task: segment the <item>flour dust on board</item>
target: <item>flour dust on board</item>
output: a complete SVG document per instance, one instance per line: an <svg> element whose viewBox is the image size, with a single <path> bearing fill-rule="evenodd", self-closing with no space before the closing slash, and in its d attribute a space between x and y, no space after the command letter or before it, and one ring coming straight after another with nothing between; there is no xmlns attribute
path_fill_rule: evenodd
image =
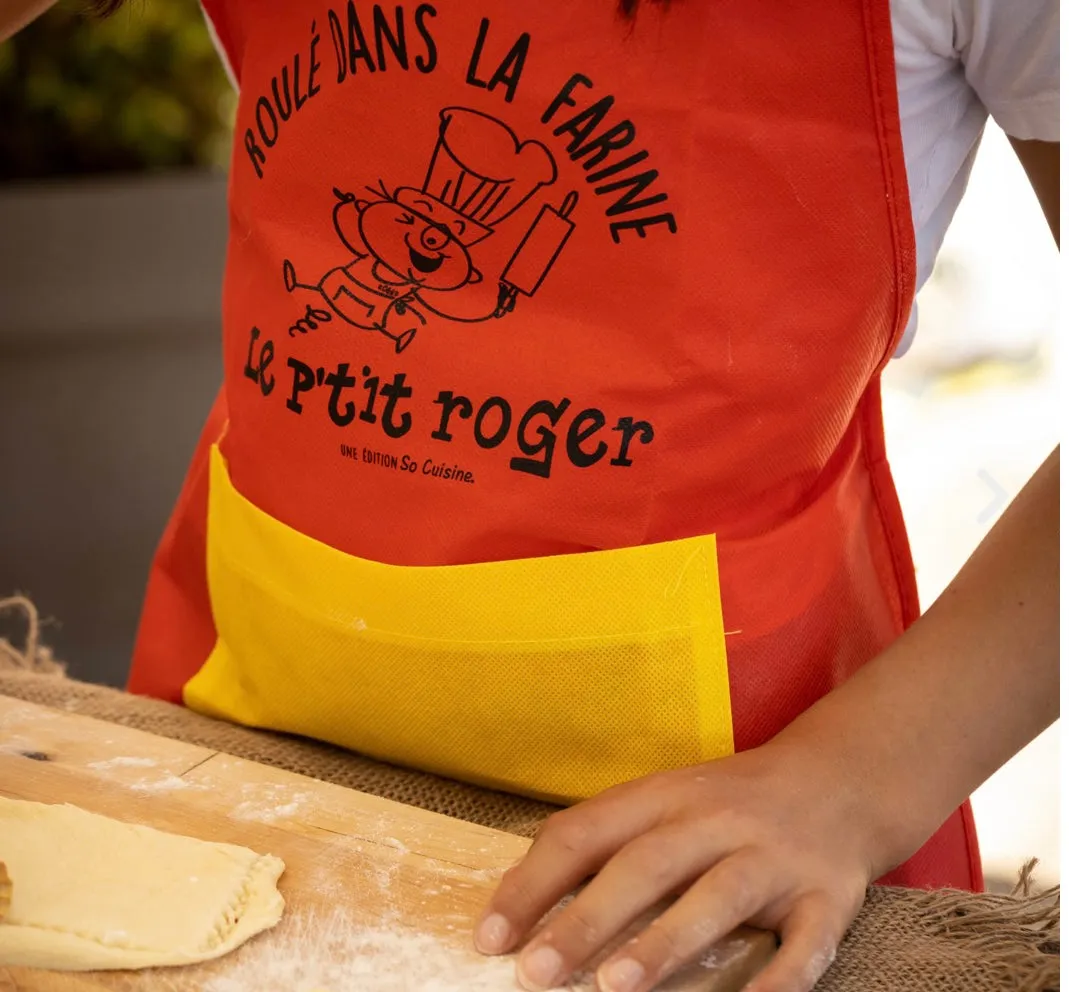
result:
<svg viewBox="0 0 1069 992"><path fill-rule="evenodd" d="M202 992L362 992L501 992L517 988L513 958L488 958L459 942L451 943L428 933L397 925L380 924L368 927L340 908L326 918L297 915L271 933L271 939L251 942L233 955L224 968L206 982ZM578 982L562 987L561 992L594 992L592 976L582 976Z"/></svg>

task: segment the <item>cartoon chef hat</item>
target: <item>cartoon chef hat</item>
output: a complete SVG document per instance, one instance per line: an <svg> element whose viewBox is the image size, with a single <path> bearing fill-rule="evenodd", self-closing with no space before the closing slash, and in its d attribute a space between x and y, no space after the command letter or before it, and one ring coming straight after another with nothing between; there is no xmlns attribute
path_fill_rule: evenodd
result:
<svg viewBox="0 0 1069 992"><path fill-rule="evenodd" d="M513 131L495 118L469 109L453 107L441 111L438 138L422 191L466 220L463 242L469 246L489 235L493 227L523 205L540 186L554 183L558 170L548 148L535 140L520 142Z"/></svg>

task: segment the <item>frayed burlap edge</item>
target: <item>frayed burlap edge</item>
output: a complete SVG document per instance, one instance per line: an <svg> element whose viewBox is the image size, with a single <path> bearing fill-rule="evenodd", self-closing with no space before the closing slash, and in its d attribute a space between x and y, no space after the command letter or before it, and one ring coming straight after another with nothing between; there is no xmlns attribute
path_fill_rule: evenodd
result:
<svg viewBox="0 0 1069 992"><path fill-rule="evenodd" d="M957 892L937 891L918 897L916 903L925 930L932 935L953 941L982 957L986 965L1005 982L1005 987L1023 992L1043 992L1060 987L1059 961L1060 953L1060 887L1054 887L1035 895L1010 897L988 894L963 896ZM1022 888L1027 888L1027 877L1036 863L1034 859L1022 869Z"/></svg>
<svg viewBox="0 0 1069 992"><path fill-rule="evenodd" d="M50 675L63 676L66 672L66 665L54 658L50 649L40 641L41 621L36 607L30 598L20 595L0 599L0 614L7 612L22 612L25 622L26 632L22 649L18 648L4 637L0 637L0 670L19 670Z"/></svg>
<svg viewBox="0 0 1069 992"><path fill-rule="evenodd" d="M846 934L831 969L817 987L820 992L866 992L877 988L891 992L1045 992L1060 991L1059 888L1026 897L1003 894L979 894L948 889L932 891L874 886L869 891L863 908Z"/></svg>

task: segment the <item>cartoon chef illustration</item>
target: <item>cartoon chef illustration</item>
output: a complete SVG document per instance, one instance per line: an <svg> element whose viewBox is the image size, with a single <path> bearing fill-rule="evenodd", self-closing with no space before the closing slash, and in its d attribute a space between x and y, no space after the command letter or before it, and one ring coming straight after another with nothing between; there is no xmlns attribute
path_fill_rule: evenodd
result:
<svg viewBox="0 0 1069 992"><path fill-rule="evenodd" d="M461 317L445 312L446 295L483 282L483 275L473 260L472 248L492 235L496 226L527 203L538 189L556 182L557 168L549 149L535 140L520 142L513 131L495 118L473 110L453 107L441 110L438 138L422 188L400 187L391 192L382 181L364 197L334 188L333 228L353 259L329 271L315 284L302 283L291 260L283 261L283 279L289 293L316 293L315 305L307 303L305 313L290 329L290 334L304 333L336 318L361 329L380 332L392 340L398 353L406 349L431 313L449 320L476 322L502 317L513 310L518 292L531 297L541 284L574 227L569 216L579 196L569 192L559 210L544 204L500 276L497 296L489 311Z"/></svg>

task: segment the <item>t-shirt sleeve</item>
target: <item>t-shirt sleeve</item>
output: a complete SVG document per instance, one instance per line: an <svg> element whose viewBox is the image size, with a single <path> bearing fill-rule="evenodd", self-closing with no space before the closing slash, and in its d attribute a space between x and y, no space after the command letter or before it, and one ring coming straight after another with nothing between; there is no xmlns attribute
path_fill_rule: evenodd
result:
<svg viewBox="0 0 1069 992"><path fill-rule="evenodd" d="M963 65L966 79L995 121L1009 136L1024 140L1060 141L1059 117L1060 51L1059 26L1059 0L953 0L954 20L954 46Z"/></svg>

